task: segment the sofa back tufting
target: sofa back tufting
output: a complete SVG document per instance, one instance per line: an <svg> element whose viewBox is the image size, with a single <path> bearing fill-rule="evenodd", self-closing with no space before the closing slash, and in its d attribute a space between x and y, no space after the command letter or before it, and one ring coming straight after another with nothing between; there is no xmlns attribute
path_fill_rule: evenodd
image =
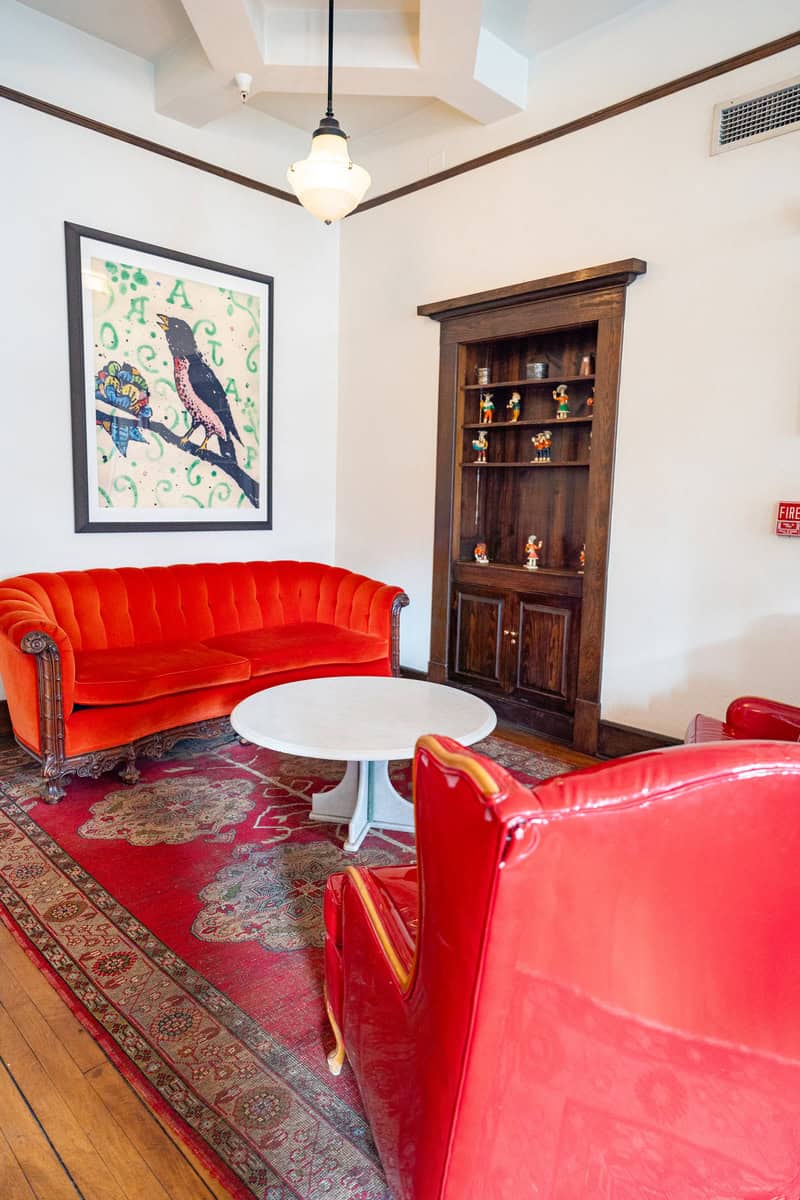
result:
<svg viewBox="0 0 800 1200"><path fill-rule="evenodd" d="M386 593L395 591L369 578L326 564L291 561L211 563L158 567L107 569L32 574L5 580L0 586L0 630L7 632L8 621L19 622L22 612L30 616L33 628L42 614L66 633L74 651L101 650L171 642L190 637L199 640L258 629L310 621L346 626L366 633L372 631L377 610Z"/></svg>

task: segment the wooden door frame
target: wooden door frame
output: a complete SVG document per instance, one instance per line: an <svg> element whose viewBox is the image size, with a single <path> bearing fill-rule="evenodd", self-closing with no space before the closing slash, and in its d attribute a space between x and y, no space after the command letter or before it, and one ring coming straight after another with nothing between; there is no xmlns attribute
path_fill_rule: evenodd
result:
<svg viewBox="0 0 800 1200"><path fill-rule="evenodd" d="M585 753L595 753L598 745L607 570L622 341L627 286L647 269L644 260L635 258L422 306L416 311L441 323L431 636L428 678L444 684L449 677L451 599L455 505L460 482L456 480L456 429L459 405L459 370L465 343L521 336L527 333L597 322L598 331L596 392L603 399L594 416L587 502L586 560L580 622L578 676L572 742Z"/></svg>

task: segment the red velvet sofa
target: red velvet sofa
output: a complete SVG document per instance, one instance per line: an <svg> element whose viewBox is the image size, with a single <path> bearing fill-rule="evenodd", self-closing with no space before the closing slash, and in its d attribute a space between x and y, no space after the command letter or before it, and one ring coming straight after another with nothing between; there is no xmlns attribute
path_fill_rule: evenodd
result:
<svg viewBox="0 0 800 1200"><path fill-rule="evenodd" d="M800 708L772 700L751 696L743 696L734 700L729 704L724 721L698 713L689 724L685 737L686 744L739 738L773 739L800 742Z"/></svg>
<svg viewBox="0 0 800 1200"><path fill-rule="evenodd" d="M387 1176L397 1200L645 1200L796 1200L800 1195L800 876L800 746L777 742L738 741L649 752L524 788L494 763L446 738L424 737L414 761L418 866L353 867L329 880L325 896L327 1008L339 1042L329 1061L336 1072L347 1050Z"/></svg>
<svg viewBox="0 0 800 1200"><path fill-rule="evenodd" d="M320 675L388 675L399 670L399 610L409 602L403 591L340 568L314 563L278 561L91 570L21 576L0 582L0 666L16 740L41 762L47 798L54 802L64 795L63 781L72 774L96 775L124 760L123 778L132 782L138 775L134 764L137 754L160 754L182 737L207 735L212 729L208 722L228 714L241 698L269 686Z"/></svg>

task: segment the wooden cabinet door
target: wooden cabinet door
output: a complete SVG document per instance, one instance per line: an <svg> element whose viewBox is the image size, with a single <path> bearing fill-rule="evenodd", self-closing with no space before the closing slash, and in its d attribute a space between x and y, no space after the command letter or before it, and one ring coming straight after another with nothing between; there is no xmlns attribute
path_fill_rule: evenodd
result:
<svg viewBox="0 0 800 1200"><path fill-rule="evenodd" d="M573 712L576 691L579 627L579 603L571 597L519 595L514 613L514 628L516 636L512 645L509 688L515 695L567 712Z"/></svg>
<svg viewBox="0 0 800 1200"><path fill-rule="evenodd" d="M507 606L508 596L500 592L495 593L475 588L456 586L453 591L451 672L455 678L479 687L505 688L506 684L507 668L505 657Z"/></svg>

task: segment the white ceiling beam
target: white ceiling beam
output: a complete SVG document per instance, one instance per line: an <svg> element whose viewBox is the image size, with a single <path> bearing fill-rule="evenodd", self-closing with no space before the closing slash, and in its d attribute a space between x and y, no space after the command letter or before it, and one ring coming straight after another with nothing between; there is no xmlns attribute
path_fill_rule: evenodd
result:
<svg viewBox="0 0 800 1200"><path fill-rule="evenodd" d="M241 99L232 78L215 71L209 62L200 44L194 39L190 39L162 56L155 65L154 78L154 95L156 112L197 128L231 112L241 105Z"/></svg>
<svg viewBox="0 0 800 1200"><path fill-rule="evenodd" d="M521 111L527 106L528 84L528 60L482 26L483 0L420 0L420 64L423 72L430 75L431 93L479 122L486 124Z"/></svg>
<svg viewBox="0 0 800 1200"><path fill-rule="evenodd" d="M180 0L212 68L217 72L232 79L237 72L247 72L254 75L264 61L264 9L258 0Z"/></svg>

